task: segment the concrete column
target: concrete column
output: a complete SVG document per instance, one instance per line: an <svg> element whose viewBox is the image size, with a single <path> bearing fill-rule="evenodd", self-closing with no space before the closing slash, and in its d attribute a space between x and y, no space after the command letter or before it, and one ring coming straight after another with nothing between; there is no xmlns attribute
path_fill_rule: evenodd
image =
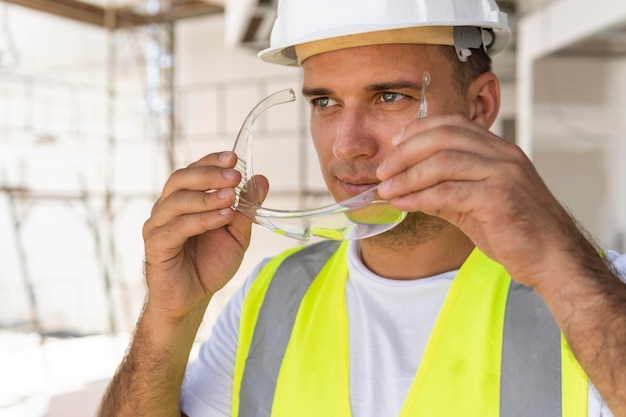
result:
<svg viewBox="0 0 626 417"><path fill-rule="evenodd" d="M533 141L533 69L535 61L540 58L564 48L584 39L607 30L613 27L624 25L626 21L626 1L620 0L555 0L544 6L539 6L533 11L519 17L517 40L517 81L518 85L517 96L517 135L518 143L532 159Z"/></svg>

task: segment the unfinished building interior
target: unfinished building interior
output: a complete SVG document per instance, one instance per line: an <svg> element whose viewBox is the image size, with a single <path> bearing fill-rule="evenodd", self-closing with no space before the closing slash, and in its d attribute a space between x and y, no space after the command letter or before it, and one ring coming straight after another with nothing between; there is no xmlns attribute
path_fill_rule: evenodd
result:
<svg viewBox="0 0 626 417"><path fill-rule="evenodd" d="M1 0L0 5L0 251L3 262L0 277L0 369L10 370L1 373L0 416L88 415L103 385L119 360L144 300L142 226L169 173L212 151L231 148L242 120L255 103L276 90L301 87L299 70L260 63L255 53L267 45L277 0ZM521 146L532 159L549 186L604 247L626 251L626 2L619 0L502 0L497 3L509 13L515 37L506 51L495 58L495 71L502 82L503 106L494 130ZM269 205L314 207L330 201L309 139L307 105L301 99L277 112L269 112L258 122L256 172L268 172L273 185ZM217 312L259 259L300 243L255 227L256 238L239 273L211 307L198 340L206 336ZM62 351L73 357L93 339L89 348L103 356L100 366L69 360Z"/></svg>

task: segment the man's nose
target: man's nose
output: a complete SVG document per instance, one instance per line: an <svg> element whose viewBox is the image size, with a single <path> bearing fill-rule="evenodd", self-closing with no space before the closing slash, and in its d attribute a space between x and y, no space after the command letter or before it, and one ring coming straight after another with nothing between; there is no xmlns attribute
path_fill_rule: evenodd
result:
<svg viewBox="0 0 626 417"><path fill-rule="evenodd" d="M356 110L344 109L338 123L335 141L333 142L332 152L335 157L342 160L348 160L361 157L365 158L370 157L376 154L378 150L378 144L371 125L371 121L366 112Z"/></svg>

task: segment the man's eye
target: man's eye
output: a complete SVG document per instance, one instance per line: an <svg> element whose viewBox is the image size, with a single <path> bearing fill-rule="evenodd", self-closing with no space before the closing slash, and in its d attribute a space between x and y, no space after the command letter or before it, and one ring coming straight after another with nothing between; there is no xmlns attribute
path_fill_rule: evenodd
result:
<svg viewBox="0 0 626 417"><path fill-rule="evenodd" d="M384 102L393 102L398 101L406 97L404 94L397 93L393 92L383 92L381 95L381 100Z"/></svg>
<svg viewBox="0 0 626 417"><path fill-rule="evenodd" d="M329 107L335 104L335 101L328 97L320 97L312 100L312 105L313 103L314 107L323 108Z"/></svg>

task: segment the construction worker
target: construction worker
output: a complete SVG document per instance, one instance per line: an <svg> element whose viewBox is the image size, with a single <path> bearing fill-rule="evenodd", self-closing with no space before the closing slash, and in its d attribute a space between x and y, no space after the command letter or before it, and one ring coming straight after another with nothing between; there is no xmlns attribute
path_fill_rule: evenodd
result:
<svg viewBox="0 0 626 417"><path fill-rule="evenodd" d="M148 297L130 347L103 400L100 416L360 416L593 416L626 415L626 287L619 278L626 270L626 256L600 250L584 236L566 210L556 201L521 150L489 132L500 105L499 81L490 69L490 56L505 47L510 36L506 19L493 0L281 0L269 48L259 54L264 61L303 67L302 91L311 108L311 132L327 187L338 202L379 184L379 195L409 215L397 227L374 237L347 242L327 241L292 250L261 263L226 307L194 364L186 365L190 349L211 297L236 273L250 239L251 220L231 209L240 177L233 152L213 153L172 174L144 227ZM425 71L432 76L427 87L428 117L416 118ZM262 194L268 192L267 180L256 178Z"/></svg>

